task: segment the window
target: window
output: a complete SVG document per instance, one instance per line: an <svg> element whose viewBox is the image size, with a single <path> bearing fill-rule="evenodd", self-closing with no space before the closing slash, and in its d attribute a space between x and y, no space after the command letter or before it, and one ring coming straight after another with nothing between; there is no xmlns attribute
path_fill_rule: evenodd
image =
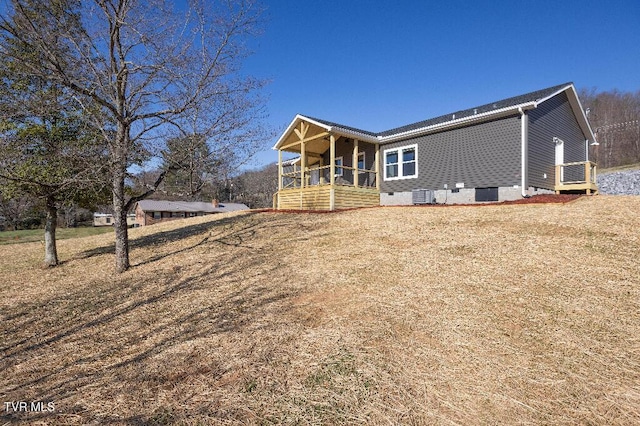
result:
<svg viewBox="0 0 640 426"><path fill-rule="evenodd" d="M402 147L386 150L384 154L384 160L385 164L384 175L384 180L393 180L411 178L416 178L418 173L417 166L417 145L412 145L410 146Z"/></svg>
<svg viewBox="0 0 640 426"><path fill-rule="evenodd" d="M152 212L152 215L153 219L161 219L161 212Z"/></svg>
<svg viewBox="0 0 640 426"><path fill-rule="evenodd" d="M361 171L365 169L365 154L364 152L360 152L359 154L358 152L357 163L357 167L359 171Z"/></svg>
<svg viewBox="0 0 640 426"><path fill-rule="evenodd" d="M411 176L415 176L416 168L416 147L408 148L402 150L402 175L406 177Z"/></svg>
<svg viewBox="0 0 640 426"><path fill-rule="evenodd" d="M110 217L106 217L106 222L107 224L111 224L111 219Z"/></svg>
<svg viewBox="0 0 640 426"><path fill-rule="evenodd" d="M336 157L335 162L335 176L343 176L343 167L342 169L343 163L343 157Z"/></svg>
<svg viewBox="0 0 640 426"><path fill-rule="evenodd" d="M398 150L390 151L385 152L385 169L386 171L385 178L389 179L398 177Z"/></svg>

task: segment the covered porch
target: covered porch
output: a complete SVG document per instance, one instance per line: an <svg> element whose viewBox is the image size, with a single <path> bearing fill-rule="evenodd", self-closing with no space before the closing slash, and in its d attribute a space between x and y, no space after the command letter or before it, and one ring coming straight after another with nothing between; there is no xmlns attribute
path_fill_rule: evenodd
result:
<svg viewBox="0 0 640 426"><path fill-rule="evenodd" d="M379 173L380 168L379 145L376 137L364 131L298 115L283 134L274 147L278 152L278 192L274 194L273 207L277 209L328 210L379 205L379 194L380 190ZM283 161L283 152L296 153L300 156L292 160Z"/></svg>

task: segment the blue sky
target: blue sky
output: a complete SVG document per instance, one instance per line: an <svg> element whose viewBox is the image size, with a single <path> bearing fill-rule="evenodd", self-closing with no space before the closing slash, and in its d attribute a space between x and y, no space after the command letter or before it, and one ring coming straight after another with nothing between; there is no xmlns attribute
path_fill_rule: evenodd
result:
<svg viewBox="0 0 640 426"><path fill-rule="evenodd" d="M304 114L372 131L384 130L570 81L578 88L630 91L640 91L640 0L498 1L389 1L335 0L313 1L262 0L267 9L263 35L251 43L255 52L246 62L245 72L272 81L266 88L268 98L268 123L280 134L298 112ZM278 154L270 149L277 138L265 142L263 151L256 156L253 167L276 161Z"/></svg>

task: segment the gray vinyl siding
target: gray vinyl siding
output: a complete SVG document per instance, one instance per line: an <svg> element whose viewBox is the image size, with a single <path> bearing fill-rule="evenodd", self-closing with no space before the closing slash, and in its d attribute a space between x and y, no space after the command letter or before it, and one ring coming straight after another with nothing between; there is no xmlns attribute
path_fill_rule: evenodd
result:
<svg viewBox="0 0 640 426"><path fill-rule="evenodd" d="M555 146L553 138L558 137L564 141L564 163L586 161L585 139L587 138L580 129L565 93L564 92L539 105L536 109L529 111L528 160L528 185L553 190L555 183ZM579 167L565 169L565 180L581 180L583 175L583 169ZM546 173L547 178L543 178Z"/></svg>
<svg viewBox="0 0 640 426"><path fill-rule="evenodd" d="M456 183L464 183L464 188L491 187L506 187L520 184L521 139L520 130L520 119L518 115L487 122L383 145L380 149L381 172L384 177L385 157L384 152L393 148L417 144L418 177L387 181L381 179L381 192L401 192L416 189L443 189L445 183L449 189L455 188Z"/></svg>
<svg viewBox="0 0 640 426"><path fill-rule="evenodd" d="M353 167L353 156L354 140L347 138L341 137L336 140L336 158L343 157L343 165L349 167ZM370 170L375 169L375 145L362 141L358 141L358 152L365 152L365 169ZM353 171L344 169L342 176L336 178L336 183L341 184L353 184ZM361 173L359 176L359 185L363 185L367 184L374 185L375 174L367 174ZM330 159L330 153L328 149L323 155L323 165L329 165ZM327 168L324 172L325 181L329 183L329 171ZM371 182L367 181L368 178Z"/></svg>

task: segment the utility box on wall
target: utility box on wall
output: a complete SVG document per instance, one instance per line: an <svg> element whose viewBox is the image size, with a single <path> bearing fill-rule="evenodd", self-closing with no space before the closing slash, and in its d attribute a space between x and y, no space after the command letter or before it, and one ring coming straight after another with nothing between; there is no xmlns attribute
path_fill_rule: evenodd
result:
<svg viewBox="0 0 640 426"><path fill-rule="evenodd" d="M475 188L475 202L493 202L499 200L499 192L497 187L490 187L486 188Z"/></svg>

